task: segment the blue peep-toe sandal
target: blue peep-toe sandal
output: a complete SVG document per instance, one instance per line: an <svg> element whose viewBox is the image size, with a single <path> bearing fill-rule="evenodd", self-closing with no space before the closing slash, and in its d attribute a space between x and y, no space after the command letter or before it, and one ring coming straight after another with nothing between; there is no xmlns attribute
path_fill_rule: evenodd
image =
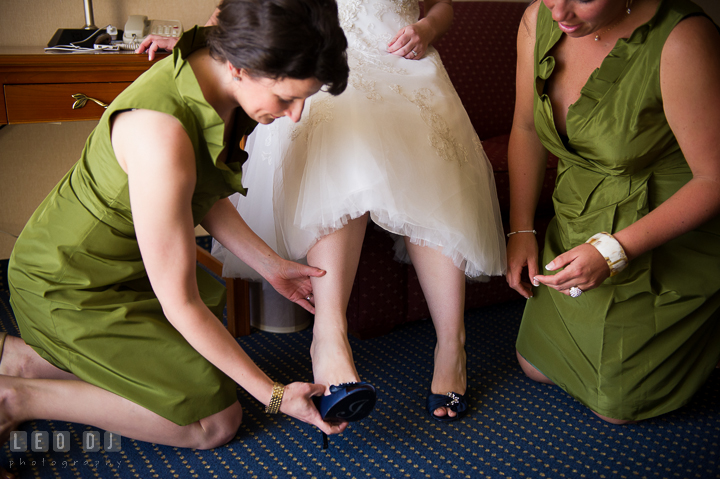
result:
<svg viewBox="0 0 720 479"><path fill-rule="evenodd" d="M461 419L467 413L468 405L467 397L453 392L449 392L445 394L434 394L428 389L427 403L426 404L428 414L434 419L441 422L451 422ZM435 410L442 407L444 407L456 412L456 416L452 417L447 414L444 416L438 416L434 414Z"/></svg>
<svg viewBox="0 0 720 479"><path fill-rule="evenodd" d="M365 382L355 382L336 385L329 386L330 395L318 396L313 398L316 406L323 420L333 422L353 422L358 421L368 416L373 409L377 399L376 391L373 386ZM327 448L327 437L323 432L323 448Z"/></svg>

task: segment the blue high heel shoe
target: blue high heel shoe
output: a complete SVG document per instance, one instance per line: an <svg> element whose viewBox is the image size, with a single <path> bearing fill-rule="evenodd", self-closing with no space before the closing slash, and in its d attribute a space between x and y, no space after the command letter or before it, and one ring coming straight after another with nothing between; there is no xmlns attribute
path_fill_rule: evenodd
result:
<svg viewBox="0 0 720 479"><path fill-rule="evenodd" d="M377 399L376 391L374 387L368 383L364 382L355 382L336 385L329 386L330 395L314 396L313 400L323 420L331 422L353 422L358 421L368 416L373 409ZM323 449L327 449L328 445L328 440L327 436L323 431Z"/></svg>
<svg viewBox="0 0 720 479"><path fill-rule="evenodd" d="M426 404L427 410L430 416L434 419L441 422L451 422L461 419L467 413L468 405L467 397L453 392L449 392L443 395L439 394L433 394L429 388L428 390L427 402ZM456 412L456 416L452 417L446 414L445 416L438 416L434 414L434 411L440 407L444 407Z"/></svg>
<svg viewBox="0 0 720 479"><path fill-rule="evenodd" d="M346 383L338 385L332 385L329 389L331 394L322 396L317 396L313 398L323 420L333 422L351 422L358 421L368 416L373 409L377 398L375 388L367 382L359 382L357 383Z"/></svg>

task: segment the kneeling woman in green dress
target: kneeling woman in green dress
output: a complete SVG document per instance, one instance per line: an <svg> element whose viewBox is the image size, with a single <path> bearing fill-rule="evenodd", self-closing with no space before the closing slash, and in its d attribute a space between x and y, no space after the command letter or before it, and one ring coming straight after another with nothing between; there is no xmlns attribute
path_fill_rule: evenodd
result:
<svg viewBox="0 0 720 479"><path fill-rule="evenodd" d="M517 101L509 154L511 181L511 234L508 246L508 283L528 299L517 341L518 358L524 371L535 380L557 384L606 421L617 423L641 420L672 411L686 403L711 374L720 359L720 153L720 32L699 7L687 0L542 0L530 5L518 33ZM540 270L533 220L548 151L560 158L553 197L556 215L548 228ZM529 277L521 275L527 265Z"/></svg>
<svg viewBox="0 0 720 479"><path fill-rule="evenodd" d="M84 423L140 440L181 447L214 448L234 438L243 414L236 393L236 383L274 412L279 411L316 426L328 434L341 432L347 424L333 425L323 422L311 398L323 394L324 386L304 383L276 384L255 365L217 318L224 295L219 283L196 271L194 227L199 224L259 271L282 294L312 311L309 276L322 276L324 271L282 260L248 228L226 196L242 190L240 169L247 156L238 146L240 138L255 127L285 116L298 122L305 99L323 87L337 95L347 84L346 40L339 24L334 0L224 0L216 27L191 29L182 38L172 55L159 62L128 88L110 106L87 141L82 157L33 215L14 247L9 268L11 302L23 338L6 337L0 364L2 440L21 422L38 418Z"/></svg>

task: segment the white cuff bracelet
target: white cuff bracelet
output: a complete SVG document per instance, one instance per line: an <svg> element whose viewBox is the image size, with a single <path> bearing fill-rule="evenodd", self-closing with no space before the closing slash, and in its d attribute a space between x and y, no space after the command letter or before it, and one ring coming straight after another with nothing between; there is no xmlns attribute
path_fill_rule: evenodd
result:
<svg viewBox="0 0 720 479"><path fill-rule="evenodd" d="M621 271L627 266L628 262L626 255L622 246L610 233L602 232L592 236L587 242L596 248L606 261L610 269L610 277L614 276Z"/></svg>

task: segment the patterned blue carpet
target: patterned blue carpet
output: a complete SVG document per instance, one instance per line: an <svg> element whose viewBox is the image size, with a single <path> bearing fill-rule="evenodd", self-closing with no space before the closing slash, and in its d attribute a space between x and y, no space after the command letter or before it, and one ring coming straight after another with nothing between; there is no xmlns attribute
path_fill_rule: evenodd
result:
<svg viewBox="0 0 720 479"><path fill-rule="evenodd" d="M522 311L523 300L467 313L470 413L461 423L443 424L430 420L424 411L424 398L432 372L434 332L430 321L417 322L378 339L351 342L360 375L379 389L379 401L371 416L330 440L330 448L323 451L320 432L307 425L282 415L268 416L263 411L263 406L239 389L237 394L244 409L244 421L233 442L209 452L153 445L122 438L120 451L84 452L81 434L94 428L78 424L39 420L23 424L22 430L29 435L34 431L69 431L70 443L68 452L11 452L8 444L1 450L0 463L21 478L78 477L122 478L250 477L395 478L720 478L720 370L716 370L704 388L688 406L674 413L635 425L613 426L600 421L557 387L536 384L523 376L514 357L514 341ZM254 333L238 342L271 378L284 382L311 379L309 353L311 334L309 330L290 334ZM9 307L6 276L7 261L0 261L0 320L2 329L17 335L17 327Z"/></svg>

